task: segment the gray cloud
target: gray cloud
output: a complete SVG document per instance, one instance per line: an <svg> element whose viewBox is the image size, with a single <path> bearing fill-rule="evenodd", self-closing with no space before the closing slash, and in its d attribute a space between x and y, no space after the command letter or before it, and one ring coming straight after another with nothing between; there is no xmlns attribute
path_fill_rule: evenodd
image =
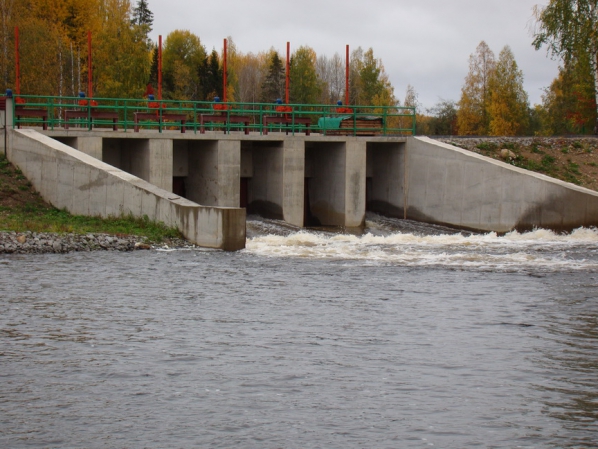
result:
<svg viewBox="0 0 598 449"><path fill-rule="evenodd" d="M154 40L160 33L164 36L176 29L187 29L198 35L208 50L215 48L220 51L224 37L231 36L240 52L254 52L265 51L272 47L284 53L287 41L291 41L291 51L303 45L311 46L317 53L332 56L336 51L343 56L347 43L353 50L359 46L365 49L372 47L377 58L381 58L395 90L396 96L402 100L407 84L414 85L424 107L431 107L439 98L458 100L463 82L468 70L468 59L481 40L485 40L497 55L506 44L510 46L524 75L526 88L532 104L541 102L542 88L547 87L556 76L558 64L547 57L545 50L535 51L531 45L532 8L538 0L384 0L353 2L334 0L303 0L299 2L284 0L229 0L221 2L199 2L195 0L149 0L149 6L154 14Z"/></svg>

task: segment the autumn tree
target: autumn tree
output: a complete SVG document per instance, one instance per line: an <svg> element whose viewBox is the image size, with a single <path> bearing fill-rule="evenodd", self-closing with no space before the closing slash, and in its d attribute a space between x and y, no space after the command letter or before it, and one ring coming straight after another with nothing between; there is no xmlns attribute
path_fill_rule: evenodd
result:
<svg viewBox="0 0 598 449"><path fill-rule="evenodd" d="M313 49L307 46L303 46L298 48L291 58L290 65L290 100L292 103L305 104L316 104L321 91L321 87L316 72L316 64L317 56Z"/></svg>
<svg viewBox="0 0 598 449"><path fill-rule="evenodd" d="M202 86L200 80L200 70L206 63L207 58L205 49L201 43L199 37L187 30L175 30L167 36L164 43L163 58L163 74L164 96L168 98L178 99L197 100L204 100Z"/></svg>
<svg viewBox="0 0 598 449"><path fill-rule="evenodd" d="M103 24L95 40L93 60L94 64L94 74L97 96L135 98L141 97L145 89L150 70L151 54L146 41L146 29L142 26L133 24L130 16L131 8L129 0L104 0L101 13Z"/></svg>
<svg viewBox="0 0 598 449"><path fill-rule="evenodd" d="M245 55L238 55L239 60L237 70L237 80L238 85L237 96L237 100L241 102L250 102L254 103L262 101L262 87L264 82L266 69L266 55L263 53L257 54L249 53Z"/></svg>
<svg viewBox="0 0 598 449"><path fill-rule="evenodd" d="M261 91L260 101L264 103L272 102L278 99L284 98L285 90L285 68L281 59L276 51L271 50L269 58L269 64L268 71L263 81Z"/></svg>
<svg viewBox="0 0 598 449"><path fill-rule="evenodd" d="M350 65L350 94L351 104L358 105L395 106L399 104L394 95L394 89L385 71L381 60L375 57L372 47L364 52L361 48L357 48L352 53Z"/></svg>
<svg viewBox="0 0 598 449"><path fill-rule="evenodd" d="M562 58L567 65L576 60L580 61L587 57L594 86L594 103L598 106L598 0L550 0L547 6L536 6L534 12L537 22L537 28L534 35L533 45L538 49L545 45L552 55ZM596 119L593 133L598 134L598 113Z"/></svg>
<svg viewBox="0 0 598 449"><path fill-rule="evenodd" d="M20 4L15 0L0 0L0 40L2 44L2 49L0 55L0 68L2 79L2 91L4 91L10 84L12 77L11 68L14 64L13 52L11 52L11 47L14 48L12 37L13 36L15 7Z"/></svg>
<svg viewBox="0 0 598 449"><path fill-rule="evenodd" d="M470 55L469 62L469 72L466 77L464 86L462 88L457 117L457 124L460 135L486 135L488 131L489 123L487 112L488 104L490 96L490 89L489 82L496 65L494 54L485 42L481 41L474 54Z"/></svg>
<svg viewBox="0 0 598 449"><path fill-rule="evenodd" d="M518 67L513 54L509 46L505 46L500 53L494 69L491 73L488 83L490 93L486 108L489 126L489 134L511 136L524 134L528 125L529 117L529 108L528 97L523 87L523 73Z"/></svg>
<svg viewBox="0 0 598 449"><path fill-rule="evenodd" d="M578 134L592 132L596 118L596 106L594 92L594 81L588 55L582 55L581 59L571 59L559 68L559 74L545 91L543 98L543 127L542 132L549 135L573 133Z"/></svg>

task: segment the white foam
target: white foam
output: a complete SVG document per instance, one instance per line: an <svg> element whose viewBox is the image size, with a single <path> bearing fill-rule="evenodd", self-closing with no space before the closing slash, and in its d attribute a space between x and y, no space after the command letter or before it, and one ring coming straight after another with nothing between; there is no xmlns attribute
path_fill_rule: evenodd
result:
<svg viewBox="0 0 598 449"><path fill-rule="evenodd" d="M302 230L286 236L276 235L265 235L252 238L247 241L247 252L266 257L288 257L368 261L402 265L427 266L437 265L502 269L525 267L560 269L598 269L598 229L579 228L569 234L558 234L548 230L540 229L525 233L511 232L503 236L492 233L465 236L460 234L420 235L409 233L395 233L384 236L368 234L361 236L341 234L333 235ZM580 251L584 254L594 257L579 257Z"/></svg>

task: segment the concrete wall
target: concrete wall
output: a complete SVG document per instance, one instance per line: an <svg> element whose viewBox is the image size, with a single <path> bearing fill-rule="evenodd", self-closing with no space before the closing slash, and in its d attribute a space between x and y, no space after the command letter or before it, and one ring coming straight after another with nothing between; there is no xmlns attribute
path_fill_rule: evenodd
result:
<svg viewBox="0 0 598 449"><path fill-rule="evenodd" d="M65 208L75 214L106 217L132 214L137 217L147 216L151 219L179 229L188 240L201 246L230 250L237 250L245 247L245 210L238 208L221 208L200 206L183 198L178 197L135 176L109 165L33 130L10 130L9 160L19 167L44 198L57 208ZM164 147L172 146L171 140L169 144L147 144L148 153L164 151ZM172 152L170 152L170 165L172 168Z"/></svg>
<svg viewBox="0 0 598 449"><path fill-rule="evenodd" d="M581 226L598 226L598 192L593 191L539 174L531 172L442 143L422 137L407 140L407 179L404 180L407 192L407 218L424 222L444 224L478 230L504 232L514 229L527 230L534 228L545 228L560 231L568 231Z"/></svg>

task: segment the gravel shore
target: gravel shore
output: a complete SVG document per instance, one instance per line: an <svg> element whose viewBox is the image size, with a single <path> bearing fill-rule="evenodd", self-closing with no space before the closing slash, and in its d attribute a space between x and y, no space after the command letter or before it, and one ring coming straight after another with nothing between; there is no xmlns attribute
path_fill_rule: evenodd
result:
<svg viewBox="0 0 598 449"><path fill-rule="evenodd" d="M0 232L0 254L31 254L54 253L63 253L81 251L126 251L145 250L166 248L170 249L191 248L196 247L183 239L172 239L159 243L147 242L144 237L130 236L116 236L105 234L60 234L27 232L23 233L11 232Z"/></svg>

